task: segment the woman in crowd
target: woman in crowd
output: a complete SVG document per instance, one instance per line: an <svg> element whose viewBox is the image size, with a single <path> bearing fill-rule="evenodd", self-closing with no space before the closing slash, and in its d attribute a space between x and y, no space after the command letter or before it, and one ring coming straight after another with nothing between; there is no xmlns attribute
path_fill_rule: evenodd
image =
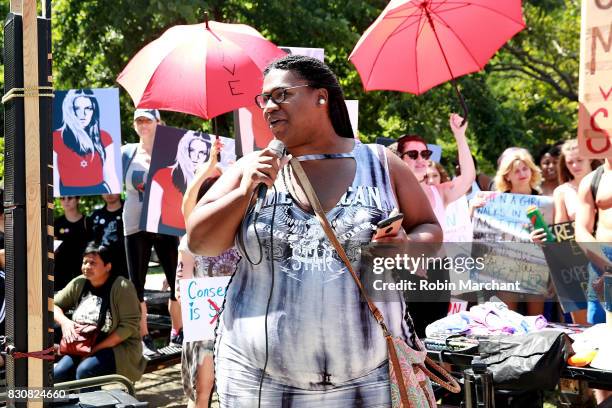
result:
<svg viewBox="0 0 612 408"><path fill-rule="evenodd" d="M444 231L446 224L446 207L467 193L475 179L475 168L465 134L467 123L462 124L463 118L456 114L452 114L449 120L451 129L456 140L460 165L463 172L454 179L437 185L431 185L427 183L428 161L432 153L424 139L417 135L404 135L398 139L398 155L403 160L419 182L422 190L426 195L439 223ZM416 324L417 334L424 335L426 325L447 315L448 309L448 300L450 300L450 292L443 293L439 291L437 301L427 302L418 301L409 303L409 308ZM422 277L434 280L444 281L449 279L449 271L444 269L425 271ZM408 292L406 296L412 296Z"/></svg>
<svg viewBox="0 0 612 408"><path fill-rule="evenodd" d="M74 279L54 297L54 321L61 326L63 339L69 344L77 340L77 327L84 325L99 325L99 334L89 356L83 358L65 354L54 367L54 379L56 383L111 374L120 374L134 381L140 379L146 364L142 354L139 332L140 311L135 289L130 281L113 273L110 261L110 254L106 247L96 245L92 241L85 250L82 263L82 275ZM66 316L65 311L74 309L71 319Z"/></svg>
<svg viewBox="0 0 612 408"><path fill-rule="evenodd" d="M426 176L426 184L431 185L438 185L450 181L448 174L445 169L440 163L429 160L428 164Z"/></svg>
<svg viewBox="0 0 612 408"><path fill-rule="evenodd" d="M536 195L540 195L538 188L542 179L540 169L536 166L530 153L524 148L512 147L505 150L498 160L498 169L494 179L497 192L515 194ZM531 315L539 315L543 313L544 309L544 302L535 298L529 298L527 304L527 309L526 314ZM508 305L509 309L517 311L518 302L514 300L508 292L498 294L501 299ZM479 194L471 205L475 208L481 207L486 204L487 197L485 192L485 196ZM530 236L534 236L533 232Z"/></svg>
<svg viewBox="0 0 612 408"><path fill-rule="evenodd" d="M184 235L185 225L181 205L185 189L191 182L198 167L205 163L209 157L210 145L210 140L200 132L188 131L179 141L175 160L172 165L158 170L152 178L149 200L147 220L148 226L147 230L167 234L179 236Z"/></svg>
<svg viewBox="0 0 612 408"><path fill-rule="evenodd" d="M553 195L554 203L554 224L575 221L576 209L578 203L578 199L577 195L578 187L583 178L593 170L593 161L580 156L578 148L578 143L577 139L572 139L565 142L561 147L561 151L558 161L558 168L555 172L558 176L559 186L555 188ZM587 309L571 312L571 316L574 323L587 324ZM543 229L536 229L532 235L534 242L544 242L546 234Z"/></svg>
<svg viewBox="0 0 612 408"><path fill-rule="evenodd" d="M145 355L150 356L156 354L156 349L148 332L146 303L144 301L144 288L148 265L151 255L151 247L154 247L171 289L171 297L169 303L169 310L172 321L172 328L171 341L180 339L182 324L180 314L180 306L176 300L174 287L178 253L178 237L159 233L153 233L141 230L140 221L144 198L146 182L149 170L156 129L161 117L157 110L137 109L134 114L134 128L140 139L138 143L123 145L122 150L126 195L123 211L125 242L129 276L134 284L139 299L141 303L141 315L140 332L143 339Z"/></svg>
<svg viewBox="0 0 612 408"><path fill-rule="evenodd" d="M189 407L208 408L211 394L214 384L213 355L213 347L214 339L185 343L182 348L181 371L184 391L189 400ZM217 257L194 256L187 248L187 240L184 236L179 247L179 259L177 271L177 298L180 298L179 287L179 279L185 279L212 276L229 276L234 273L239 257L238 251L232 247ZM216 151L221 150L213 147L208 167L209 171L200 171L188 188L191 191L197 190L195 195L186 194L183 203L184 215L188 218L196 204L217 180L221 173L215 169L216 159L212 160L216 155ZM209 177L210 172L214 174Z"/></svg>
<svg viewBox="0 0 612 408"><path fill-rule="evenodd" d="M417 135L404 135L398 139L398 154L411 170L419 182L429 201L440 224L444 230L445 207L467 193L475 179L475 167L465 134L467 123L462 125L463 118L456 114L452 114L450 118L450 125L458 147L459 162L462 172L455 179L436 185L430 185L425 181L428 169L428 161L433 151L428 149L427 144L423 138Z"/></svg>
<svg viewBox="0 0 612 408"><path fill-rule="evenodd" d="M100 128L100 110L98 102L91 90L78 89L68 91L62 103L62 127L53 132L53 153L55 196L91 194L118 193L121 187L119 181L115 160L113 140L110 134Z"/></svg>
<svg viewBox="0 0 612 408"><path fill-rule="evenodd" d="M210 189L190 216L187 229L190 250L201 255L218 256L233 246L237 236L245 236L240 249L242 257L227 290L225 303L218 327L215 351L215 374L221 407L277 406L292 407L369 407L390 405L387 348L381 329L362 301L357 286L325 235L292 168L271 149L267 148L243 157ZM404 214L403 228L393 240L431 242L441 242L441 231L425 195L408 168L396 157L381 146L356 143L341 89L336 77L324 63L309 57L290 55L274 62L264 71L263 92L256 99L275 138L283 142L289 154L299 159L340 241L352 262L359 264L359 247L372 239L374 226L396 207ZM392 333L412 342L412 332L404 320L404 303L399 301L378 304ZM261 183L268 185L267 197L259 214L251 212L254 195Z"/></svg>
<svg viewBox="0 0 612 408"><path fill-rule="evenodd" d="M59 244L54 252L54 289L57 291L63 288L74 278L81 275L81 263L83 252L87 243L85 239L87 235L87 230L86 219L79 209L79 196L64 196L59 198L64 214L54 220L54 238Z"/></svg>
<svg viewBox="0 0 612 408"><path fill-rule="evenodd" d="M526 149L520 148L515 148L502 154L498 169L494 180L496 189L499 192L505 193L535 195L539 195L541 191L537 190L542 178L540 169L537 168L530 153Z"/></svg>
<svg viewBox="0 0 612 408"><path fill-rule="evenodd" d="M577 192L579 184L586 175L597 167L593 165L593 161L582 157L579 152L577 139L572 139L567 141L562 145L558 163L558 175L560 185L555 189L553 194L555 211L554 214L554 223L561 223L575 220L577 201Z"/></svg>
<svg viewBox="0 0 612 408"><path fill-rule="evenodd" d="M546 196L552 196L554 191L559 184L558 164L560 152L560 148L557 145L553 146L546 146L540 153L539 157L537 158L537 162L541 170L542 178L542 183L540 187L543 195Z"/></svg>

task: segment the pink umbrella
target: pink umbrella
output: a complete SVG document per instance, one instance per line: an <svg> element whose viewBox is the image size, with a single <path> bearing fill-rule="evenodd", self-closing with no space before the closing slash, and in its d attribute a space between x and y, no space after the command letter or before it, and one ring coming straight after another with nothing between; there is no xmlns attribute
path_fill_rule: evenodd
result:
<svg viewBox="0 0 612 408"><path fill-rule="evenodd" d="M252 105L254 96L261 92L263 78L262 71L268 63L286 53L265 38L252 27L240 24L228 24L212 21L199 24L175 26L169 29L160 37L147 45L136 54L117 78L117 82L125 88L138 108L153 108L188 113L208 119L244 106Z"/></svg>
<svg viewBox="0 0 612 408"><path fill-rule="evenodd" d="M435 86L463 75L481 70L498 49L514 35L525 27L520 0L391 0L383 12L362 36L349 57L359 72L365 90L394 90L420 95ZM462 97L457 90L465 109Z"/></svg>

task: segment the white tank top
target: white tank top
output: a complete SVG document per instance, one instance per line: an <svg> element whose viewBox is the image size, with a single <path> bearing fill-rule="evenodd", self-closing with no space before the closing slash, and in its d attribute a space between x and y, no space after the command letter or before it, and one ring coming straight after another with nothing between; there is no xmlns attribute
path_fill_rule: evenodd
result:
<svg viewBox="0 0 612 408"><path fill-rule="evenodd" d="M217 354L232 358L247 367L262 368L264 364L266 335L264 325L272 275L271 262L274 266L274 287L267 318L269 353L266 374L282 383L304 389L315 389L327 373L336 384L363 376L387 361L387 347L381 330L365 303L360 300L360 293L351 275L337 255L315 216L302 210L288 193L286 188L288 172L283 169L275 183L276 191L268 189L266 200L257 221L257 228L263 249L263 261L257 265L249 263L244 254L228 287L224 309L219 325ZM356 173L352 184L333 209L327 213L327 218L357 271L359 271L360 245L370 243L376 223L385 218L397 204L391 184L383 146L356 143L352 153L356 161ZM400 292L396 302L375 302L382 313L390 332L409 341L411 332L404 320L405 305ZM252 259L257 259L259 253L253 227L252 210L242 227L247 251ZM275 211L272 243L270 239L272 211Z"/></svg>

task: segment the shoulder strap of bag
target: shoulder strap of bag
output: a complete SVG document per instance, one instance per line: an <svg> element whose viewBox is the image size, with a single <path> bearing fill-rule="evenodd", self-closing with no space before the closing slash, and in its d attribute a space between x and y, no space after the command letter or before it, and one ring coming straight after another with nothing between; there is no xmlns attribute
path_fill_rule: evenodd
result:
<svg viewBox="0 0 612 408"><path fill-rule="evenodd" d="M344 250L332 229L325 215L324 211L312 186L300 163L296 158L292 158L289 162L302 186L310 204L312 207L328 238L336 250L352 276L375 319L381 327L387 343L390 362L394 366L394 371L398 377L398 384L404 384L401 367L395 348L393 344L392 335L388 330L381 312L371 301L367 295ZM419 367L428 377L444 388L454 393L458 393L460 388L455 379L443 368L427 356L424 362L443 376L447 380L444 381L434 374L423 365ZM400 394L403 407L409 407L407 392L405 388L400 387Z"/></svg>
<svg viewBox="0 0 612 408"><path fill-rule="evenodd" d="M594 203L595 202L598 190L599 185L604 171L604 169L603 165L600 165L595 171L593 178L592 177L590 188Z"/></svg>

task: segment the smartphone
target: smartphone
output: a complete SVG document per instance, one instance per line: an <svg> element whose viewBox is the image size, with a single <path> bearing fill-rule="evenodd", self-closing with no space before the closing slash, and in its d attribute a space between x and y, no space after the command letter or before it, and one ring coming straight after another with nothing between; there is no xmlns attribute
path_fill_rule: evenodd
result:
<svg viewBox="0 0 612 408"><path fill-rule="evenodd" d="M398 213L380 221L377 225L377 229L374 235L374 239L378 239L384 237L397 234L402 226L403 218L403 213Z"/></svg>

